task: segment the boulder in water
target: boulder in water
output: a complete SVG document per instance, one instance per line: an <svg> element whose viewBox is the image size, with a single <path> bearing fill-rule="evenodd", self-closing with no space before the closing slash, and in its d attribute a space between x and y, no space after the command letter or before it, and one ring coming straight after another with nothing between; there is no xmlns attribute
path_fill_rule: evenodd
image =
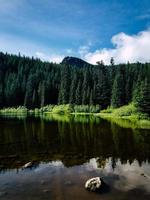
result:
<svg viewBox="0 0 150 200"><path fill-rule="evenodd" d="M30 162L26 163L23 167L23 169L30 168L34 167L33 166L33 162Z"/></svg>
<svg viewBox="0 0 150 200"><path fill-rule="evenodd" d="M99 191L101 187L102 183L101 179L98 177L94 177L96 178L92 178L86 181L85 186L86 189L93 192Z"/></svg>

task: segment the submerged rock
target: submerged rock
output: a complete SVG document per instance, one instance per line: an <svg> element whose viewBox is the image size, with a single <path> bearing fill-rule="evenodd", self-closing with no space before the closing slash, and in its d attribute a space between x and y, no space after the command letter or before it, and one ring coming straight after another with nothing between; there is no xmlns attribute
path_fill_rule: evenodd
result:
<svg viewBox="0 0 150 200"><path fill-rule="evenodd" d="M38 168L39 162L35 160L33 161L31 161L27 163L23 166L22 165L22 169L33 169L34 167L34 170L37 166Z"/></svg>
<svg viewBox="0 0 150 200"><path fill-rule="evenodd" d="M101 179L98 177L94 177L96 178L92 178L86 181L85 186L86 189L90 191L94 192L98 191L101 187L102 183Z"/></svg>
<svg viewBox="0 0 150 200"><path fill-rule="evenodd" d="M30 162L26 163L23 167L23 169L30 168L34 167L33 166L33 162Z"/></svg>

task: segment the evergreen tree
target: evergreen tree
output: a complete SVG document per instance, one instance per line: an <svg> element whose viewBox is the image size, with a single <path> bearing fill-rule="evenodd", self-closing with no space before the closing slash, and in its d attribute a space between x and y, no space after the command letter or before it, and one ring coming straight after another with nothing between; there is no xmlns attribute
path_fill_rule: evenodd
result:
<svg viewBox="0 0 150 200"><path fill-rule="evenodd" d="M111 66L114 66L114 59L115 58L111 57L110 62Z"/></svg>
<svg viewBox="0 0 150 200"><path fill-rule="evenodd" d="M69 66L64 66L62 70L61 77L61 83L59 91L59 98L58 100L59 104L67 104L69 101L70 83L70 71Z"/></svg>
<svg viewBox="0 0 150 200"><path fill-rule="evenodd" d="M141 94L140 95L141 89L141 81L140 76L139 76L136 83L134 84L134 88L132 94L132 101L135 103L137 103L138 99L139 99Z"/></svg>
<svg viewBox="0 0 150 200"><path fill-rule="evenodd" d="M84 74L84 78L82 86L82 104L84 105L88 104L90 96L89 98L89 95L88 91L89 77L89 70L90 69L86 68Z"/></svg>
<svg viewBox="0 0 150 200"><path fill-rule="evenodd" d="M76 96L75 92L77 87L77 73L76 68L74 68L72 76L71 86L70 89L69 102L70 104L74 104L76 100Z"/></svg>
<svg viewBox="0 0 150 200"><path fill-rule="evenodd" d="M3 92L2 83L0 83L0 109L3 105Z"/></svg>
<svg viewBox="0 0 150 200"><path fill-rule="evenodd" d="M139 96L136 97L136 102L139 109L139 111L146 113L150 116L150 84L148 80L147 79L146 77L145 82L144 80L141 84L139 95Z"/></svg>
<svg viewBox="0 0 150 200"><path fill-rule="evenodd" d="M81 81L79 81L77 87L75 95L76 101L75 99L75 104L80 105L81 105L82 101L82 97L81 99L82 95L81 97L81 90L82 92L81 88L82 90L82 85Z"/></svg>
<svg viewBox="0 0 150 200"><path fill-rule="evenodd" d="M109 80L109 76L107 72L105 67L101 69L98 74L98 80L96 86L95 99L94 103L95 101L95 105L96 104L102 105L101 106L103 109L107 107L109 104L110 106L110 91Z"/></svg>
<svg viewBox="0 0 150 200"><path fill-rule="evenodd" d="M89 104L92 105L93 105L93 91L91 89L90 93L90 97Z"/></svg>
<svg viewBox="0 0 150 200"><path fill-rule="evenodd" d="M26 90L24 102L24 106L31 108L33 107L33 98L34 84L33 85L34 80L34 76L32 75L31 75L28 80L26 87Z"/></svg>
<svg viewBox="0 0 150 200"><path fill-rule="evenodd" d="M116 108L121 106L124 105L125 97L124 88L122 87L123 85L123 78L121 74L117 74L117 76L116 76L113 84L112 91L111 103L112 107Z"/></svg>

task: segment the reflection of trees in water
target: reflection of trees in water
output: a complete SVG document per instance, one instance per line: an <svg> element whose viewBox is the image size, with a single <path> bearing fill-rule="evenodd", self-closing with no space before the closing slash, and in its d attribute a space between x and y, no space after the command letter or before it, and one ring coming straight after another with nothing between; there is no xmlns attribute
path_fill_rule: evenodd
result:
<svg viewBox="0 0 150 200"><path fill-rule="evenodd" d="M44 161L61 159L66 166L85 163L89 158L97 157L98 167L105 168L106 158L112 157L112 167L115 168L116 159L120 158L121 162L125 164L128 160L131 164L135 158L141 163L147 159L149 160L150 152L150 135L148 134L148 130L128 129L121 128L115 124L104 121L103 120L98 123L93 117L84 117L80 117L78 122L75 116L75 123L73 117L68 121L57 120L51 121L32 118L28 118L23 121L19 120L7 120L0 124L0 149L1 149L0 153L1 161L0 165L7 163L7 167L11 161L11 166L15 166L18 160L22 163L32 160L40 160ZM6 159L11 155L15 156L11 159Z"/></svg>
<svg viewBox="0 0 150 200"><path fill-rule="evenodd" d="M97 167L100 168L104 169L106 165L106 158L105 160L102 156L96 159Z"/></svg>
<svg viewBox="0 0 150 200"><path fill-rule="evenodd" d="M150 156L150 137L149 130L137 129L124 129L120 127L115 124L111 123L111 127L114 141L115 145L114 145L116 149L117 157L120 157L122 163L126 163L128 159L129 163L132 163L134 159L137 159L139 162L139 164L143 161L149 160Z"/></svg>

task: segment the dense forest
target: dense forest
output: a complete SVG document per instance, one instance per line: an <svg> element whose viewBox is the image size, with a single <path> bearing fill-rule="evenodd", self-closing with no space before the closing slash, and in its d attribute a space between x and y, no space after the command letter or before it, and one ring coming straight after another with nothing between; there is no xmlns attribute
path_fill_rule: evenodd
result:
<svg viewBox="0 0 150 200"><path fill-rule="evenodd" d="M95 105L99 105L103 110L109 106L116 108L134 101L139 106L140 110L149 114L150 114L150 64L148 63L143 64L138 62L131 64L130 63L126 64L115 65L113 57L110 61L110 65L105 65L102 61L97 63L97 65L91 65L85 62L82 66L81 62L77 62L78 58L74 58L76 62L72 63L63 62L59 64L44 62L38 59L6 54L0 52L0 107L16 107L21 105L29 108L42 107L49 104L65 104L88 105L86 104Z"/></svg>

